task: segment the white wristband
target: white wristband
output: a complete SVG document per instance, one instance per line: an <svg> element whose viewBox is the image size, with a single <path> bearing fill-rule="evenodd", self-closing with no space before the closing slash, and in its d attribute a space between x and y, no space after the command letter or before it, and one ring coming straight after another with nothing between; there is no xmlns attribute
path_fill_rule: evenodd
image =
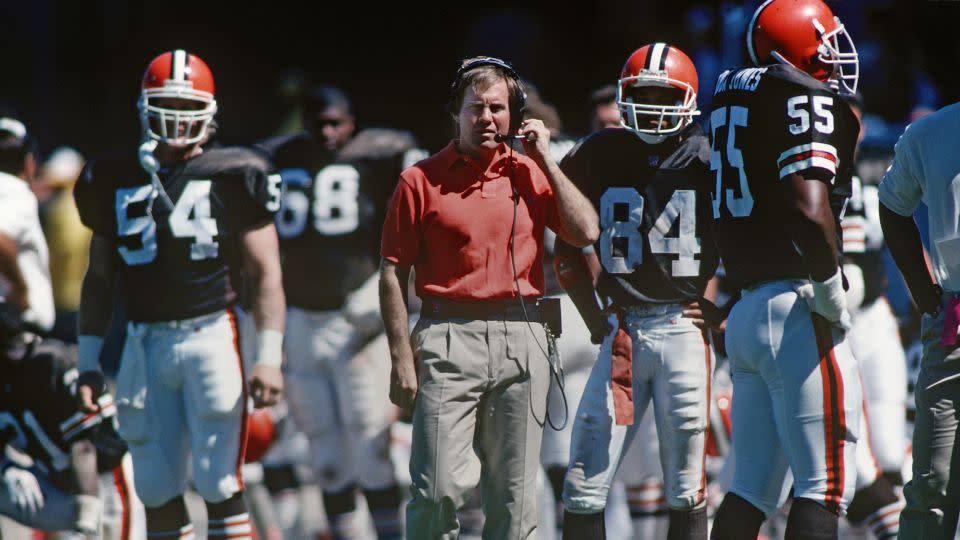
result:
<svg viewBox="0 0 960 540"><path fill-rule="evenodd" d="M101 371L100 366L100 356L103 346L104 339L100 336L88 335L80 335L78 338L78 359L77 368L80 373L87 371Z"/></svg>
<svg viewBox="0 0 960 540"><path fill-rule="evenodd" d="M257 365L262 364L275 367L280 367L282 362L282 353L283 333L277 330L271 329L263 329L258 331L258 337L256 363Z"/></svg>

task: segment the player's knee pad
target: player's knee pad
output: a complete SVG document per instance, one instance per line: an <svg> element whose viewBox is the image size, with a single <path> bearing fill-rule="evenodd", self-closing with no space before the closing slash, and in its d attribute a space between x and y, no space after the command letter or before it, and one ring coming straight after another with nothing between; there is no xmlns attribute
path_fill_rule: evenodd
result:
<svg viewBox="0 0 960 540"><path fill-rule="evenodd" d="M758 508L740 496L732 492L727 492L715 517L710 538L716 540L738 540L746 538L757 538L761 526L765 518L764 513Z"/></svg>
<svg viewBox="0 0 960 540"><path fill-rule="evenodd" d="M838 515L829 510L819 502L806 498L795 498L792 503L785 534L785 540L831 540L838 538Z"/></svg>

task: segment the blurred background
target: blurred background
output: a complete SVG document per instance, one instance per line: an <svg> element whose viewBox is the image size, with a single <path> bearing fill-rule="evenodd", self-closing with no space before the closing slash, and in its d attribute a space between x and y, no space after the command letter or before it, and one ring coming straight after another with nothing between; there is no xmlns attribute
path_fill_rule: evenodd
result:
<svg viewBox="0 0 960 540"><path fill-rule="evenodd" d="M537 84L544 99L557 106L567 134L586 134L586 100L591 90L615 81L626 57L643 43L662 39L680 47L692 57L700 73L700 107L707 110L713 83L721 69L744 63L744 30L758 1L612 0L571 6L558 2L371 3L367 2L264 3L103 1L1 0L0 56L4 70L0 80L0 112L21 117L38 139L42 152L66 144L88 156L136 142L139 135L136 104L142 72L151 57L173 48L184 48L206 60L215 75L222 138L227 142L249 142L296 127L296 95L306 82L328 82L342 86L353 99L360 127L378 125L412 130L426 149L438 150L451 135L443 107L460 58L480 53L501 56L514 63L521 75ZM861 85L874 134L882 134L887 124L901 124L919 109L934 108L957 100L960 90L960 42L954 34L960 11L959 1L841 0L828 2L850 30L861 55Z"/></svg>

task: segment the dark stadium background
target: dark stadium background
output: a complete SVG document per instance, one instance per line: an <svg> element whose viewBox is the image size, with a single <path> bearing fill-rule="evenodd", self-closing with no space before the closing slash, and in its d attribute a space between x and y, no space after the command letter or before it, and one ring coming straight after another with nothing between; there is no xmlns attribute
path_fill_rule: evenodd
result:
<svg viewBox="0 0 960 540"><path fill-rule="evenodd" d="M206 60L215 74L223 140L246 143L278 131L291 109L291 101L281 97L281 81L295 81L298 71L309 81L338 83L352 95L361 126L380 125L412 129L428 149L438 149L450 133L443 107L459 58L478 53L500 55L514 62L520 74L538 84L544 97L558 107L569 134L585 132L585 100L591 89L615 80L626 56L641 43L663 39L682 47L714 47L725 61L742 56L742 34L724 41L719 15L741 5L748 17L757 2L632 1L513 3L316 2L310 3L261 2L245 3L184 2L4 0L0 4L0 60L0 110L20 115L37 136L43 151L65 143L89 155L134 142L138 136L136 102L140 77L149 58L171 48L185 48ZM954 102L960 94L960 41L954 32L960 16L960 1L848 0L829 2L850 28L858 45L873 43L864 71L872 82L863 86L868 109L893 122L903 122L918 99L913 74L924 71L939 91L938 105ZM710 91L713 82L701 79L701 95ZM691 37L690 24L700 24L701 36Z"/></svg>

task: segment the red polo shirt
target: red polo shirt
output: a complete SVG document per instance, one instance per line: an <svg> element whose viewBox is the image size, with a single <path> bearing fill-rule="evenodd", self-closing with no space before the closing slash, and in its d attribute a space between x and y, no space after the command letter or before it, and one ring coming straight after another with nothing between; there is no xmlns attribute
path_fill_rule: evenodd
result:
<svg viewBox="0 0 960 540"><path fill-rule="evenodd" d="M513 163L513 173L520 196L516 214L516 264L521 294L525 296L540 296L545 291L542 261L544 227L559 231L559 222L554 193L545 175L533 160L520 154L511 155L502 147L486 170L457 150L452 141L447 147L403 172L391 200L383 229L381 253L386 260L415 267L417 294L436 296L456 300L485 300L515 297L516 286L510 258L510 244L514 210L511 182L511 158Z"/></svg>

